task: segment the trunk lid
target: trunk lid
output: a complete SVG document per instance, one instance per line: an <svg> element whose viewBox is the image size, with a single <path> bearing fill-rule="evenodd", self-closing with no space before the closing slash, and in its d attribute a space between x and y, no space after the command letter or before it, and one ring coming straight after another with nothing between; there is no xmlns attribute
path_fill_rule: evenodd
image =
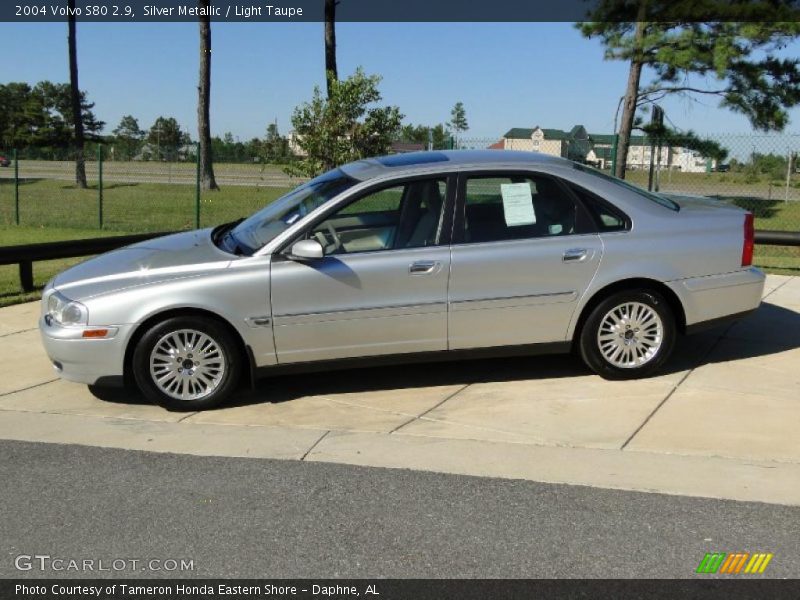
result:
<svg viewBox="0 0 800 600"><path fill-rule="evenodd" d="M694 214L706 212L716 212L714 213L726 212L732 214L743 214L747 211L732 204L728 201L710 197L679 193L660 193L658 194L669 199L677 203L682 211L687 211Z"/></svg>

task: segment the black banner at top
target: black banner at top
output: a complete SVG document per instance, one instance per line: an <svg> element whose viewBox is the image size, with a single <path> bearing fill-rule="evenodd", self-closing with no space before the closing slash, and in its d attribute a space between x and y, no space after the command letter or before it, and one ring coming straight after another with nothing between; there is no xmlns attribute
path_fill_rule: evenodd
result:
<svg viewBox="0 0 800 600"><path fill-rule="evenodd" d="M721 21L800 21L800 0L646 0L500 0L483 1L462 0L341 0L337 2L336 21L343 22L568 22L594 20L617 22L642 21L683 21L698 22ZM208 4L194 0L76 0L73 15L78 22L189 22L207 15L212 21L229 22L311 22L324 20L324 0L209 0ZM66 20L71 13L67 0L1 0L0 5L0 22L56 22Z"/></svg>

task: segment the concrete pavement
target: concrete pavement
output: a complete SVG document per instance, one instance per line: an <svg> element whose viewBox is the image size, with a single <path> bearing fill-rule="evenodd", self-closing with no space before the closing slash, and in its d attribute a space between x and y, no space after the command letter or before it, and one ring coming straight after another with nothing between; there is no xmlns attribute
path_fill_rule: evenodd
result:
<svg viewBox="0 0 800 600"><path fill-rule="evenodd" d="M688 495L800 505L800 278L769 276L763 307L739 324L681 340L665 374L641 381L609 382L588 373L576 359L567 356L521 358L355 370L261 381L255 391L241 395L233 406L202 413L176 414L143 403L137 396L113 390L91 393L86 387L57 380L41 348L35 328L38 307L35 303L0 309L0 362L5 368L0 383L0 439L65 443L204 455L263 457L414 469Z"/></svg>

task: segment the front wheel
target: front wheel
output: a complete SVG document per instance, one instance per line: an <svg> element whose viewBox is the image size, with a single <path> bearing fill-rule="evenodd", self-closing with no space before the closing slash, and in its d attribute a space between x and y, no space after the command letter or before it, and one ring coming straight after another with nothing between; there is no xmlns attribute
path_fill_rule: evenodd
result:
<svg viewBox="0 0 800 600"><path fill-rule="evenodd" d="M225 327L214 320L200 317L174 317L158 323L145 332L134 350L133 359L133 373L137 386L148 399L170 410L202 410L216 406L228 398L238 384L241 371L241 358L235 340Z"/></svg>
<svg viewBox="0 0 800 600"><path fill-rule="evenodd" d="M664 298L656 292L648 290L632 290L617 293L602 301L592 310L581 332L579 343L581 355L584 361L593 371L607 379L632 379L647 376L661 367L669 357L673 349L676 337L675 316Z"/></svg>

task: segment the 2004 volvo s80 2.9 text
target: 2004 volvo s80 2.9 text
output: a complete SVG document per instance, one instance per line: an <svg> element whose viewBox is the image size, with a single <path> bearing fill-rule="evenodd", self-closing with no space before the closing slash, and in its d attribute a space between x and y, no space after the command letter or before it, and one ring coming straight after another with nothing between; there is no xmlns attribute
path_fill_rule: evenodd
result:
<svg viewBox="0 0 800 600"><path fill-rule="evenodd" d="M220 404L242 382L271 373L380 361L407 361L577 350L590 368L605 378L622 379L650 375L667 361L677 336L752 311L759 305L766 277L752 266L753 216L733 206L704 198L669 199L563 159L530 153L488 150L416 153L357 161L315 178L243 221L143 242L91 259L58 275L45 288L40 326L46 351L62 378L90 384L134 383L148 399L172 409L199 410Z"/></svg>

